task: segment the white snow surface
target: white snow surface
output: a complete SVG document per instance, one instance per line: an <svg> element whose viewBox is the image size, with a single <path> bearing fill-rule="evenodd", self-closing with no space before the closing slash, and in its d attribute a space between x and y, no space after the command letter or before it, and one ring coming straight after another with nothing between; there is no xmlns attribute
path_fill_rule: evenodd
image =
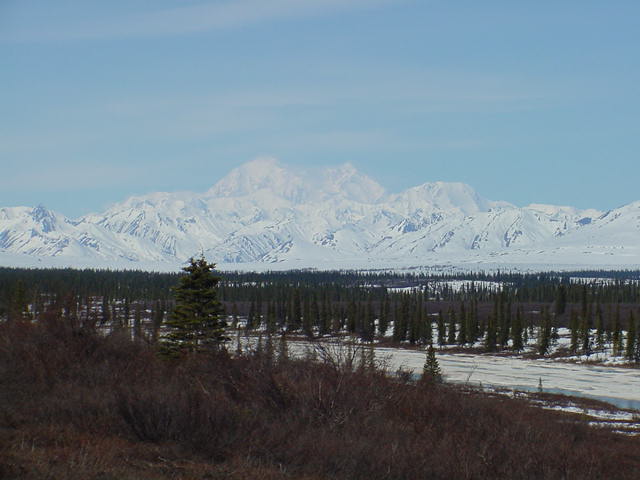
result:
<svg viewBox="0 0 640 480"><path fill-rule="evenodd" d="M235 169L204 193L155 193L129 198L101 212L71 220L42 206L0 208L0 266L62 266L176 270L190 257L201 253L224 269L353 268L408 268L437 265L473 268L492 266L515 269L574 268L628 268L640 266L640 201L606 212L538 204L520 208L508 203L486 200L465 183L428 182L395 194L386 193L383 187L348 164L335 168L309 170L288 168L272 158L259 158Z"/></svg>
<svg viewBox="0 0 640 480"><path fill-rule="evenodd" d="M544 392L589 398L606 402L624 409L640 410L640 379L636 369L559 362L551 359L542 359L530 360L519 357L482 354L445 353L436 352L436 356L446 382L459 383L482 388L537 392L541 384ZM375 361L389 371L394 372L400 369L421 375L426 357L425 350L374 346ZM303 356L315 351L314 344L301 340L288 341L290 355ZM329 352L337 359L349 348L343 344L330 341L324 344ZM245 348L255 348L255 337L241 340ZM610 419L628 419L628 413L623 417L610 416Z"/></svg>
<svg viewBox="0 0 640 480"><path fill-rule="evenodd" d="M514 390L537 391L541 381L543 391L571 396L583 396L616 404L625 408L640 409L640 377L635 369L606 366L598 366L559 362L549 359L528 360L517 357L476 354L452 353L436 353L437 359L442 371L445 381L485 387L502 388ZM401 368L421 374L426 357L424 351L399 348L375 347L376 360L385 364L389 370L394 371ZM305 342L290 342L301 344Z"/></svg>

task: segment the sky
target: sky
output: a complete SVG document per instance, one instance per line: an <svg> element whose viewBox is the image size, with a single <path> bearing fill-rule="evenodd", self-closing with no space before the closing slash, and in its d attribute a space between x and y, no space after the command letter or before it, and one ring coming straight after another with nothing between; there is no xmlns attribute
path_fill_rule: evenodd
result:
<svg viewBox="0 0 640 480"><path fill-rule="evenodd" d="M640 199L640 53L640 2L588 0L537 1L489 0L145 0L0 0L0 206L43 205L73 218L103 208L128 196L156 191L205 191L234 167L260 156L272 156L291 166L336 165L349 162L393 193L429 181L460 181L470 184L484 197L518 204L545 203L606 210Z"/></svg>

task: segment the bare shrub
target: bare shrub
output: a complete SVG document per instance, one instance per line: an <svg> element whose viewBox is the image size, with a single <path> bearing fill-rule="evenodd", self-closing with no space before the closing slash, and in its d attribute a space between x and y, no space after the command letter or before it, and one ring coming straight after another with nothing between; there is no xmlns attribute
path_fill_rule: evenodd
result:
<svg viewBox="0 0 640 480"><path fill-rule="evenodd" d="M135 478L318 478L378 480L393 478L472 479L576 479L589 478L636 479L640 463L637 454L639 440L592 429L578 419L534 408L520 400L488 397L478 392L464 391L447 385L427 386L416 384L411 377L397 379L376 368L361 368L357 353L318 348L318 362L292 359L280 363L255 352L233 358L225 354L190 355L180 361L161 361L147 345L115 335L104 337L55 319L34 324L16 322L0 325L0 478L33 479L58 478L82 479Z"/></svg>

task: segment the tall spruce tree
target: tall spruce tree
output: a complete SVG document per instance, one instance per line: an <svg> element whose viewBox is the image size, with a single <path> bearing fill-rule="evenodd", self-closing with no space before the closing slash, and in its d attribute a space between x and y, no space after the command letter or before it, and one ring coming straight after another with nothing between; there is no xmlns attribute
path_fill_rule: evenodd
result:
<svg viewBox="0 0 640 480"><path fill-rule="evenodd" d="M390 308L389 297L385 292L384 300L380 302L378 329L378 332L381 337L384 337L388 328L388 317L390 312Z"/></svg>
<svg viewBox="0 0 640 480"><path fill-rule="evenodd" d="M468 341L468 334L467 330L468 324L467 314L464 302L461 302L460 307L459 316L460 314L460 328L458 333L457 342L461 345L465 345Z"/></svg>
<svg viewBox="0 0 640 480"><path fill-rule="evenodd" d="M457 323L455 310L451 307L449 308L448 317L449 320L448 325L448 329L447 344L455 344L456 340L456 323Z"/></svg>
<svg viewBox="0 0 640 480"><path fill-rule="evenodd" d="M497 337L496 323L495 316L495 312L489 314L487 325L487 331L486 336L484 342L485 349L490 352L496 351Z"/></svg>
<svg viewBox="0 0 640 480"><path fill-rule="evenodd" d="M24 320L28 319L28 302L26 289L23 280L17 280L11 300L8 315L8 320Z"/></svg>
<svg viewBox="0 0 640 480"><path fill-rule="evenodd" d="M566 286L562 284L556 289L555 308L555 315L559 316L564 314L566 310L567 297Z"/></svg>
<svg viewBox="0 0 640 480"><path fill-rule="evenodd" d="M311 311L311 301L307 293L303 301L303 306L302 327L304 334L310 339L314 339L313 324L314 324Z"/></svg>
<svg viewBox="0 0 640 480"><path fill-rule="evenodd" d="M439 346L444 346L446 343L446 330L444 316L441 309L438 314L437 327L437 341Z"/></svg>
<svg viewBox="0 0 640 480"><path fill-rule="evenodd" d="M351 298L347 311L347 331L350 333L356 333L357 317L358 310L355 301ZM394 330L394 340L396 340L396 330Z"/></svg>
<svg viewBox="0 0 640 480"><path fill-rule="evenodd" d="M552 324L551 317L548 308L544 306L543 313L541 323L539 327L538 340L538 353L541 355L546 355L549 350L551 340L551 336Z"/></svg>
<svg viewBox="0 0 640 480"><path fill-rule="evenodd" d="M628 360L634 360L635 353L636 335L637 328L636 323L635 317L632 310L630 310L629 313L626 343L625 355Z"/></svg>
<svg viewBox="0 0 640 480"><path fill-rule="evenodd" d="M222 306L218 298L218 289L219 277L215 276L212 271L215 265L208 263L202 255L199 259L190 258L189 265L182 269L187 273L180 277L178 285L173 288L176 303L173 312L165 323L167 331L162 342L162 353L167 356L175 357L185 353L192 353L206 351L216 351L224 348L224 344L228 339L225 335L226 322L222 314Z"/></svg>
<svg viewBox="0 0 640 480"><path fill-rule="evenodd" d="M429 314L423 302L420 306L421 314L421 321L420 340L422 344L431 344L433 340L433 335L431 319Z"/></svg>
<svg viewBox="0 0 640 480"><path fill-rule="evenodd" d="M591 318L592 314L591 308L586 308L586 314L581 320L580 331L582 348L582 353L588 356L592 353L593 345L593 340L591 336L592 320Z"/></svg>
<svg viewBox="0 0 640 480"><path fill-rule="evenodd" d="M248 332L254 329L255 327L256 306L255 301L252 300L250 304L249 310L245 326L245 331Z"/></svg>
<svg viewBox="0 0 640 480"><path fill-rule="evenodd" d="M320 302L318 306L319 310L319 334L322 335L329 333L331 327L330 322L330 318L328 302L326 296L327 295L323 295Z"/></svg>
<svg viewBox="0 0 640 480"><path fill-rule="evenodd" d="M570 321L569 325L570 331L570 351L575 354L578 350L579 338L579 317L577 312L573 308L570 313Z"/></svg>
<svg viewBox="0 0 640 480"><path fill-rule="evenodd" d="M510 335L511 321L511 312L512 306L510 301L507 302L507 293L503 290L500 296L499 320L500 322L498 326L499 328L498 343L501 348L503 348L507 346Z"/></svg>
<svg viewBox="0 0 640 480"><path fill-rule="evenodd" d="M109 325L111 320L109 304L109 301L106 295L102 297L101 310L101 315L100 324L103 325Z"/></svg>
<svg viewBox="0 0 640 480"><path fill-rule="evenodd" d="M276 330L277 325L276 314L276 308L273 302L269 301L267 305L267 313L266 324L268 336L268 341L271 341L271 336Z"/></svg>
<svg viewBox="0 0 640 480"><path fill-rule="evenodd" d="M512 342L512 347L514 351L518 352L522 351L524 347L523 342L523 332L522 311L521 307L518 307L516 313L515 319L511 331Z"/></svg>
<svg viewBox="0 0 640 480"><path fill-rule="evenodd" d="M231 311L232 319L232 328L237 328L239 317L240 316L237 304L235 301L232 305Z"/></svg>
<svg viewBox="0 0 640 480"><path fill-rule="evenodd" d="M438 361L436 357L435 350L432 344L429 344L427 349L425 363L423 367L423 371L421 379L422 382L430 384L442 382L442 373Z"/></svg>
<svg viewBox="0 0 640 480"><path fill-rule="evenodd" d="M616 306L615 314L613 318L612 333L612 347L614 356L619 356L622 351L622 339L623 339L621 322L620 311L620 306L619 302Z"/></svg>
<svg viewBox="0 0 640 480"><path fill-rule="evenodd" d="M468 314L468 321L467 334L469 343L473 344L477 341L479 334L478 316L477 309L477 300L475 297L470 303L470 310Z"/></svg>
<svg viewBox="0 0 640 480"><path fill-rule="evenodd" d="M595 323L596 333L596 349L601 352L605 350L605 338L604 321L602 309L600 303L598 303L596 309Z"/></svg>

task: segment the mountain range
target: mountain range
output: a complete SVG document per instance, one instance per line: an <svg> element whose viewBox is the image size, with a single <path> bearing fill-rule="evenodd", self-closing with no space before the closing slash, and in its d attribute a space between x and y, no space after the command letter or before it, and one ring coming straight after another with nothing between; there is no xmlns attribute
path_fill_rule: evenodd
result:
<svg viewBox="0 0 640 480"><path fill-rule="evenodd" d="M333 168L303 170L288 167L271 158L258 158L233 170L204 193L156 193L128 198L102 212L71 219L42 207L0 207L0 265L87 266L122 268L176 268L190 257L204 253L207 258L227 268L381 268L422 266L438 264L497 265L599 266L628 267L640 265L640 201L605 212L541 204L518 207L506 202L487 200L466 184L438 182L422 184L399 193L388 193L381 185L349 164Z"/></svg>

